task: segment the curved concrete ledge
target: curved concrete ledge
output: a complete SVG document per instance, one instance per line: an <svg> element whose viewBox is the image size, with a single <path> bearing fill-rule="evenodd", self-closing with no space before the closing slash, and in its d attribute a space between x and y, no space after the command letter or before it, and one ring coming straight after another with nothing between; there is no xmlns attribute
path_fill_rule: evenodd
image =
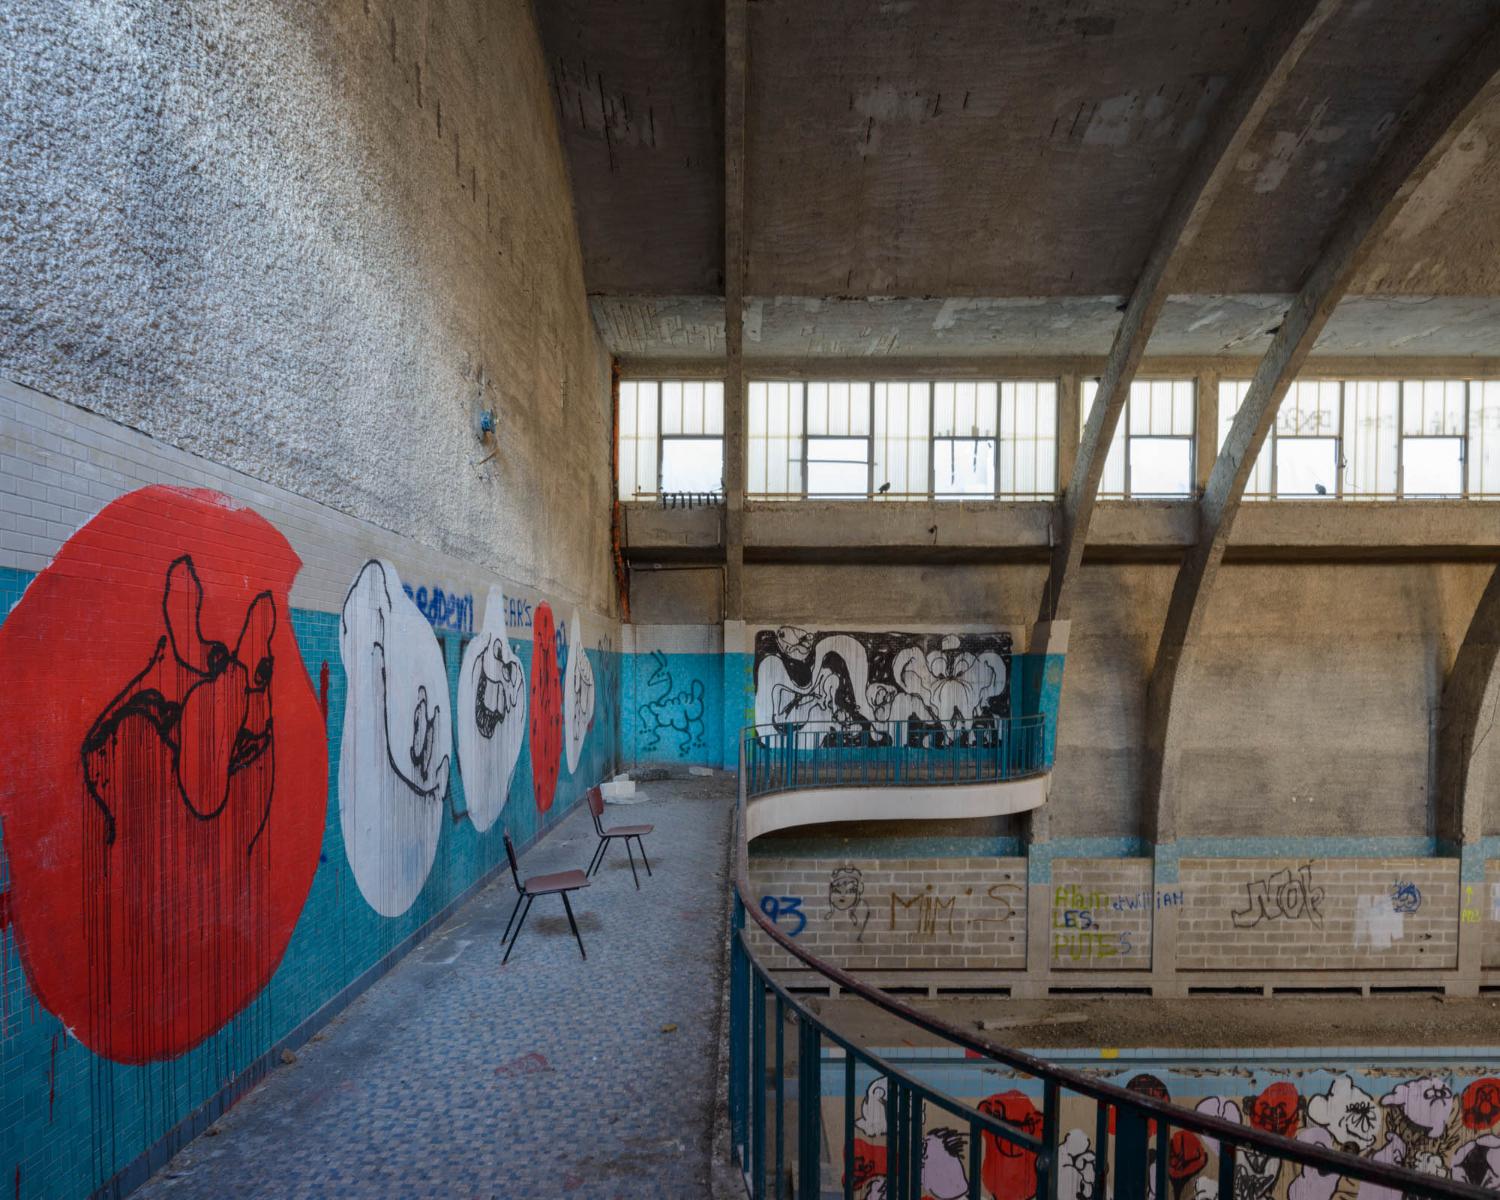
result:
<svg viewBox="0 0 1500 1200"><path fill-rule="evenodd" d="M1051 771L1040 775L999 782L942 785L808 788L770 793L748 801L746 808L746 833L748 839L791 827L831 822L865 820L932 820L1008 815L1039 808L1050 793Z"/></svg>

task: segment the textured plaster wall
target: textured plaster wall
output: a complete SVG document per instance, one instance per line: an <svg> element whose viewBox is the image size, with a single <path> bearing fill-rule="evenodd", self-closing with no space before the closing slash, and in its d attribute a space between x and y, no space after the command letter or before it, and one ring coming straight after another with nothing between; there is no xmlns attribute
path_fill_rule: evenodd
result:
<svg viewBox="0 0 1500 1200"><path fill-rule="evenodd" d="M192 0L188 3L17 0L0 8L0 73L5 93L0 198L0 374L494 571L517 574L596 609L607 609L608 387L585 296L571 197L531 6L523 0L398 3L393 0ZM499 437L481 446L476 414L496 409Z"/></svg>

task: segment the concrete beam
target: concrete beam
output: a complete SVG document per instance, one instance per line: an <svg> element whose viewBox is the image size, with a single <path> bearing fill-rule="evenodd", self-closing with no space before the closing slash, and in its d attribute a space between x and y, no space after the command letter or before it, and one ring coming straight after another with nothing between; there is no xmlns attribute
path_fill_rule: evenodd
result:
<svg viewBox="0 0 1500 1200"><path fill-rule="evenodd" d="M743 610L743 534L746 454L744 436L746 422L743 329L745 256L745 114L748 61L746 0L725 0L724 172L725 176L724 265L725 314L725 356L724 379L725 406L724 469L725 498L724 519L725 575L724 620L739 621Z"/></svg>
<svg viewBox="0 0 1500 1200"><path fill-rule="evenodd" d="M1500 567L1492 574L1479 601L1444 686L1440 704L1436 748L1436 828L1439 839L1459 847L1477 844L1484 832L1486 780L1475 770L1476 752L1485 740L1490 722L1483 719L1483 704L1492 687L1496 662L1500 654Z"/></svg>
<svg viewBox="0 0 1500 1200"><path fill-rule="evenodd" d="M1071 592L1076 583L1106 457L1141 359L1168 296L1172 277L1196 238L1257 127L1319 31L1342 4L1342 0L1298 0L1277 20L1246 70L1238 78L1176 192L1117 329L1093 405L1086 422L1070 481L1062 498L1060 528L1038 617L1041 622L1068 618Z"/></svg>
<svg viewBox="0 0 1500 1200"><path fill-rule="evenodd" d="M1346 208L1253 377L1249 391L1214 466L1199 510L1198 537L1179 570L1148 688L1146 792L1142 809L1147 835L1158 841L1175 840L1177 829L1176 765L1181 753L1179 725L1174 722L1173 703L1176 684L1189 663L1248 479L1287 389L1296 378L1333 311L1389 226L1477 112L1500 93L1500 25L1498 21L1449 69L1440 73L1415 113L1399 126L1392 142Z"/></svg>

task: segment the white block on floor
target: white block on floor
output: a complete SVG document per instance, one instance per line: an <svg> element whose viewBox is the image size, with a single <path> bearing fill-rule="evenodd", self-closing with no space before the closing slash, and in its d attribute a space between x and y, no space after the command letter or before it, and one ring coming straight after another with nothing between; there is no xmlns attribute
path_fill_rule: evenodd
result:
<svg viewBox="0 0 1500 1200"><path fill-rule="evenodd" d="M635 781L627 778L622 780L618 779L605 782L599 786L606 803L634 803L644 801L644 796L637 793Z"/></svg>
<svg viewBox="0 0 1500 1200"><path fill-rule="evenodd" d="M702 777L712 777L715 773L714 768L699 766L691 766L688 768L690 775Z"/></svg>

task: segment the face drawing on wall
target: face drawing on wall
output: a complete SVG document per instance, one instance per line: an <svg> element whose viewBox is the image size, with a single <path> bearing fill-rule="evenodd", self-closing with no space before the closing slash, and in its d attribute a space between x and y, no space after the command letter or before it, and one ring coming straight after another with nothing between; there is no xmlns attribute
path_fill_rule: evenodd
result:
<svg viewBox="0 0 1500 1200"><path fill-rule="evenodd" d="M447 789L452 740L443 657L429 623L403 589L394 566L383 560L372 560L364 565L345 599L340 626L340 653L348 683L339 774L340 818L347 857L362 895L378 913L391 918L407 911L422 889L435 857Z"/></svg>
<svg viewBox="0 0 1500 1200"><path fill-rule="evenodd" d="M526 682L524 670L508 639L505 622L506 600L499 588L489 590L482 626L465 648L459 671L459 704L456 717L457 746L469 817L479 832L487 830L503 810L526 732Z"/></svg>
<svg viewBox="0 0 1500 1200"><path fill-rule="evenodd" d="M566 752L569 774L576 771L585 739L593 723L595 712L595 683L593 669L585 652L578 613L575 609L569 625L569 651L564 686Z"/></svg>
<svg viewBox="0 0 1500 1200"><path fill-rule="evenodd" d="M1446 1080L1434 1075L1404 1082L1380 1100L1382 1105L1401 1114L1414 1129L1422 1131L1429 1137L1436 1138L1442 1133L1454 1108L1454 1093Z"/></svg>
<svg viewBox="0 0 1500 1200"><path fill-rule="evenodd" d="M115 1061L138 1063L181 1053L210 1035L254 997L279 962L316 871L326 797L327 759L317 700L283 615L299 562L281 535L258 515L217 493L152 486L113 501L66 543L0 627L0 720L7 731L0 794L18 948L39 1000L92 1050Z"/></svg>
<svg viewBox="0 0 1500 1200"><path fill-rule="evenodd" d="M861 940L864 930L870 919L872 910L865 902L862 872L857 867L847 865L834 868L830 874L828 897L830 920L845 919L857 930L856 941Z"/></svg>

